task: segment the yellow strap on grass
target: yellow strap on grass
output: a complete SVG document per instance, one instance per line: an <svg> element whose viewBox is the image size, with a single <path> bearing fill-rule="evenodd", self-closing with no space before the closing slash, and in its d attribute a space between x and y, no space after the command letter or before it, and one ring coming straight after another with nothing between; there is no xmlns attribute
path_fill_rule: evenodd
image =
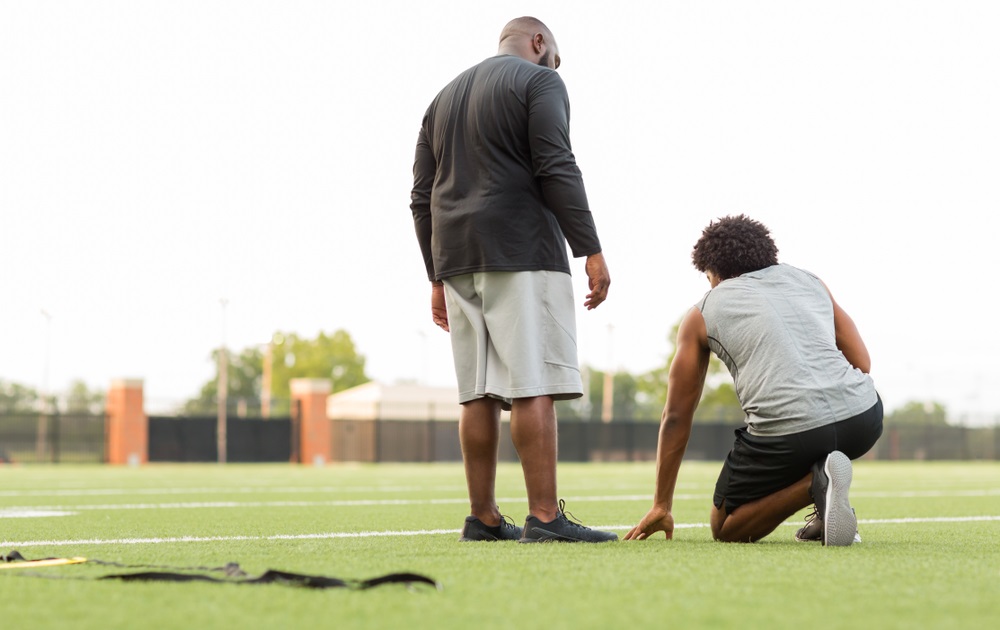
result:
<svg viewBox="0 0 1000 630"><path fill-rule="evenodd" d="M83 557L76 557L72 558L54 558L42 560L18 562L6 563L0 564L0 570L13 569L58 566L84 563L88 560Z"/></svg>

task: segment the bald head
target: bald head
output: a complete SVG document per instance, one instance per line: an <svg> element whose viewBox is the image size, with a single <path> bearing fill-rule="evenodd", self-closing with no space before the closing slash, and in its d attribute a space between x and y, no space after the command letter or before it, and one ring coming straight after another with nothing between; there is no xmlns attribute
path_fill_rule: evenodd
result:
<svg viewBox="0 0 1000 630"><path fill-rule="evenodd" d="M509 54L521 57L536 64L555 69L559 67L560 63L559 51L554 37L548 27L535 17L525 16L510 21L501 31L498 53L503 54Z"/></svg>

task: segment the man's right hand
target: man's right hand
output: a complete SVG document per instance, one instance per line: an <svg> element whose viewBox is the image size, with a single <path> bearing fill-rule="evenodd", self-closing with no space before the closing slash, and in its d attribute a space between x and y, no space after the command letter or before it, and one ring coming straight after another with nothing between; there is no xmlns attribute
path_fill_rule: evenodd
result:
<svg viewBox="0 0 1000 630"><path fill-rule="evenodd" d="M431 308L433 322L438 326L447 332L450 332L446 302L443 283L437 282L432 283Z"/></svg>
<svg viewBox="0 0 1000 630"><path fill-rule="evenodd" d="M601 304L607 297L608 290L610 285L610 275L603 254L599 252L586 257L585 270L588 277L590 292L586 297L584 305L588 310L592 310Z"/></svg>

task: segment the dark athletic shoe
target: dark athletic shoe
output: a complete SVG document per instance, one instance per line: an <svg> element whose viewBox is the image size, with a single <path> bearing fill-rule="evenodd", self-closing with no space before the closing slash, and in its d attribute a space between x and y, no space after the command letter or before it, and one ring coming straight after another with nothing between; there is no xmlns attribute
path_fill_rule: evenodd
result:
<svg viewBox="0 0 1000 630"><path fill-rule="evenodd" d="M488 526L474 516L467 516L459 542L484 541L519 540L522 535L522 528L518 527L507 516L501 516L501 521L499 525L494 527Z"/></svg>
<svg viewBox="0 0 1000 630"><path fill-rule="evenodd" d="M848 546L854 542L857 531L857 518L849 503L848 494L852 478L852 469L850 459L844 454L835 450L823 460L813 465L814 476L810 491L822 523L822 541L825 546Z"/></svg>
<svg viewBox="0 0 1000 630"><path fill-rule="evenodd" d="M806 516L806 525L798 530L793 539L798 542L822 542L823 536L823 523L818 514L818 510L814 506L814 510ZM853 543L858 543L862 542L859 532L855 531Z"/></svg>
<svg viewBox="0 0 1000 630"><path fill-rule="evenodd" d="M814 507L813 511L806 517L806 525L798 530L795 534L794 539L799 542L821 542L823 534L823 526L822 519L820 519L818 509Z"/></svg>
<svg viewBox="0 0 1000 630"><path fill-rule="evenodd" d="M518 542L525 543L550 542L588 542L595 543L617 541L619 537L614 533L591 529L571 520L566 516L564 500L560 500L558 516L552 521L547 523L541 521L536 517L529 515L526 520L522 536Z"/></svg>

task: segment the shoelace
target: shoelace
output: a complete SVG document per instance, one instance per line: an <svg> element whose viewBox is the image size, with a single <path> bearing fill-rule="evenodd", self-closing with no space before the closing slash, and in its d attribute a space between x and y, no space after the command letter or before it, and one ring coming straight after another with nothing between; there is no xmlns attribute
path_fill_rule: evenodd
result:
<svg viewBox="0 0 1000 630"><path fill-rule="evenodd" d="M516 525L512 518L506 515L501 514L500 517L501 518L500 527L505 529L512 530L516 529Z"/></svg>
<svg viewBox="0 0 1000 630"><path fill-rule="evenodd" d="M565 510L565 500L559 499L559 511L565 518L566 516L567 523L575 527L583 529L590 529L578 521L575 516Z"/></svg>
<svg viewBox="0 0 1000 630"><path fill-rule="evenodd" d="M812 512L805 517L806 525L811 524L815 519L819 518L819 513L818 508L814 505Z"/></svg>

